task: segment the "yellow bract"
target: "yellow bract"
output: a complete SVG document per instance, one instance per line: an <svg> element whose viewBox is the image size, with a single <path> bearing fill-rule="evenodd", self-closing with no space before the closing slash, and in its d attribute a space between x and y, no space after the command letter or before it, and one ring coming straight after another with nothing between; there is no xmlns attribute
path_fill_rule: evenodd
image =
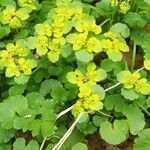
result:
<svg viewBox="0 0 150 150"><path fill-rule="evenodd" d="M146 78L141 78L143 79L138 80L135 85L135 91L142 94L149 94L150 92L150 84L148 82Z"/></svg>
<svg viewBox="0 0 150 150"><path fill-rule="evenodd" d="M135 73L127 75L125 79L124 87L128 89L135 87L134 86L138 81L140 77L140 74L137 72L135 72Z"/></svg>
<svg viewBox="0 0 150 150"><path fill-rule="evenodd" d="M2 14L2 18L1 20L2 24L9 24L9 26L13 28L17 28L22 26L22 21L23 21L29 18L29 14L23 9L15 10L17 9L13 6L9 5L6 7L7 8L3 10Z"/></svg>
<svg viewBox="0 0 150 150"><path fill-rule="evenodd" d="M77 117L81 112L88 111L97 111L103 108L103 102L102 104L100 96L92 91L92 86L91 86L87 84L84 84L80 86L79 91L80 91L78 95L79 97L78 101L76 103L73 108L72 112L75 117Z"/></svg>
<svg viewBox="0 0 150 150"><path fill-rule="evenodd" d="M135 72L131 74L129 71L123 71L121 72L117 75L117 77L119 82L124 84L124 88L127 89L133 89L138 93L144 94L146 95L150 93L150 85L147 80L146 78L141 78L141 76L139 72Z"/></svg>
<svg viewBox="0 0 150 150"><path fill-rule="evenodd" d="M6 46L6 50L4 50L0 51L0 64L2 67L6 67L6 76L8 77L12 77L14 76L19 77L22 71L25 75L29 75L33 72L31 72L32 68L36 67L36 61L33 59L27 59L26 61L25 57L29 55L30 53L29 49L28 49L24 46L22 41L17 41L16 44L10 43L9 42Z"/></svg>
<svg viewBox="0 0 150 150"><path fill-rule="evenodd" d="M130 8L130 7L129 3L125 2L121 2L120 7L120 12L124 14L126 14L126 13Z"/></svg>
<svg viewBox="0 0 150 150"><path fill-rule="evenodd" d="M117 6L118 4L118 0L111 0L111 5L113 6Z"/></svg>
<svg viewBox="0 0 150 150"><path fill-rule="evenodd" d="M107 54L110 59L116 62L117 61L121 61L122 57L122 53L120 52L128 52L129 50L129 49L126 43L118 39L120 38L117 36L118 35L110 31L106 33L104 33L104 35L106 38L107 39L102 39L101 41L103 49L105 50Z"/></svg>
<svg viewBox="0 0 150 150"><path fill-rule="evenodd" d="M30 10L36 10L36 8L35 4L36 0L18 0L18 5L21 7L26 8Z"/></svg>

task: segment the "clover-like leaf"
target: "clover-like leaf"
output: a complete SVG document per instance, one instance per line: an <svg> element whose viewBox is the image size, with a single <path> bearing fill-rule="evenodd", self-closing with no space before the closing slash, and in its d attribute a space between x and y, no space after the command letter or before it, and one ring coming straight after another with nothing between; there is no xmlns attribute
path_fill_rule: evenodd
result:
<svg viewBox="0 0 150 150"><path fill-rule="evenodd" d="M133 147L133 150L149 150L150 148L150 128L148 128L143 130L137 135L139 136L135 139Z"/></svg>
<svg viewBox="0 0 150 150"><path fill-rule="evenodd" d="M139 96L134 90L135 89L128 89L122 88L121 91L122 96L123 95L125 99L128 99L132 101L140 97Z"/></svg>
<svg viewBox="0 0 150 150"><path fill-rule="evenodd" d="M81 61L82 62L88 62L93 59L93 54L90 53L84 50L82 50L75 52L75 53L77 60Z"/></svg>
<svg viewBox="0 0 150 150"><path fill-rule="evenodd" d="M131 27L144 27L146 25L146 21L137 13L133 12L130 12L126 14L124 18L124 21Z"/></svg>
<svg viewBox="0 0 150 150"><path fill-rule="evenodd" d="M137 134L144 128L145 124L145 120L144 115L138 107L135 106L137 105L131 105L133 104L124 106L123 111L122 109L123 114L127 117L127 121L130 129L131 134L135 135Z"/></svg>
<svg viewBox="0 0 150 150"><path fill-rule="evenodd" d="M100 131L99 131L101 136L107 143L115 145L119 144L124 141L125 141L128 135L128 125L126 120L115 120L113 124L113 126L110 122L106 121L102 123L100 127Z"/></svg>
<svg viewBox="0 0 150 150"><path fill-rule="evenodd" d="M125 104L125 99L119 94L112 94L114 95L106 96L106 97L104 101L104 105L107 110L113 110L113 109L117 112L121 112Z"/></svg>
<svg viewBox="0 0 150 150"><path fill-rule="evenodd" d="M31 140L27 145L25 144L26 142L24 138L20 138L16 139L16 140L13 145L13 150L21 150L19 149L26 150L38 150L39 148L38 142L34 140Z"/></svg>
<svg viewBox="0 0 150 150"><path fill-rule="evenodd" d="M4 129L8 129L12 128L13 124L13 122L15 118L18 115L16 114L20 114L28 108L28 106L27 99L21 95L15 95L17 96L12 96L7 99L2 103L0 105L0 120L2 127L6 128Z"/></svg>
<svg viewBox="0 0 150 150"><path fill-rule="evenodd" d="M88 149L86 144L82 143L78 143L74 145L71 150L80 150L78 149L83 150L87 150Z"/></svg>
<svg viewBox="0 0 150 150"><path fill-rule="evenodd" d="M130 33L130 31L127 25L122 23L117 23L113 25L110 29L110 31L120 34L123 38L125 38L129 37Z"/></svg>

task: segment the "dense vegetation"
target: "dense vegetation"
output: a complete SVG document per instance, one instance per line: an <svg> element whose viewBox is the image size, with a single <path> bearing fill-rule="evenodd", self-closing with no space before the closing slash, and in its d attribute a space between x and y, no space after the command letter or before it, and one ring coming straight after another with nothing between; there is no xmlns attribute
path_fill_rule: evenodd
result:
<svg viewBox="0 0 150 150"><path fill-rule="evenodd" d="M64 150L88 150L87 141L89 135L96 133L108 144L117 145L125 141L130 137L134 139L133 150L150 150L150 144L150 66L150 0L0 0L0 102L0 150Z"/></svg>

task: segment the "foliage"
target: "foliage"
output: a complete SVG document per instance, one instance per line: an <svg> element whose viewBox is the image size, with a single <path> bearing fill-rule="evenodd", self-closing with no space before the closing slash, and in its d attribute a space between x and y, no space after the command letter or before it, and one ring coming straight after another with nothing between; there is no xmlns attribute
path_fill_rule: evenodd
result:
<svg viewBox="0 0 150 150"><path fill-rule="evenodd" d="M150 13L150 0L47 0L0 0L0 88L1 92L0 97L0 149L5 150L36 150L41 149L52 150L59 141L62 142L59 148L63 150L71 149L72 150L80 149L87 150L87 137L91 134L98 133L103 140L110 144L116 145L121 143L131 136L135 137L133 149L138 150L147 150L150 146L149 140L150 94L150 77L149 73L150 69L150 21L149 17ZM60 139L68 136L70 134L72 135L67 139Z"/></svg>

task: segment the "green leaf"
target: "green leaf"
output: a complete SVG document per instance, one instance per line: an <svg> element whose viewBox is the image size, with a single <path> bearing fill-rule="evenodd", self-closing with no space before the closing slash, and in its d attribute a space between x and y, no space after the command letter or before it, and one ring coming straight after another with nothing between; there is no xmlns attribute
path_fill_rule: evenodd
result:
<svg viewBox="0 0 150 150"><path fill-rule="evenodd" d="M33 140L30 141L27 145L25 144L26 142L24 138L20 138L16 139L16 140L13 145L13 150L39 150L39 146L37 141Z"/></svg>
<svg viewBox="0 0 150 150"><path fill-rule="evenodd" d="M88 150L87 145L83 143L78 143L74 145L71 150L80 150L78 149L83 150Z"/></svg>
<svg viewBox="0 0 150 150"><path fill-rule="evenodd" d="M4 129L0 127L0 143L6 143L10 141L15 135L15 131L12 129L10 130Z"/></svg>
<svg viewBox="0 0 150 150"><path fill-rule="evenodd" d="M107 72L108 72L112 71L114 67L112 66L114 65L111 65L115 63L111 60L109 59L105 59L103 60L102 60L101 64L101 68L105 70Z"/></svg>
<svg viewBox="0 0 150 150"><path fill-rule="evenodd" d="M88 62L93 59L93 54L89 53L88 52L84 50L82 50L75 52L75 53L77 60L81 61L82 62Z"/></svg>
<svg viewBox="0 0 150 150"><path fill-rule="evenodd" d="M61 87L56 87L52 89L51 95L55 101L62 103L63 102L67 100L67 92L65 88Z"/></svg>
<svg viewBox="0 0 150 150"><path fill-rule="evenodd" d="M0 0L0 4L3 6L11 5L15 6L16 4L14 0L6 0L8 1L4 0Z"/></svg>
<svg viewBox="0 0 150 150"><path fill-rule="evenodd" d="M132 73L129 72L131 71L124 70L126 71L121 71L121 72L117 74L117 80L121 83L125 83L125 78Z"/></svg>
<svg viewBox="0 0 150 150"><path fill-rule="evenodd" d="M78 128L80 132L84 133L85 135L92 134L95 132L96 132L97 128L92 121L89 121L89 123L87 119L86 122L85 122L78 124L77 123L77 128Z"/></svg>
<svg viewBox="0 0 150 150"><path fill-rule="evenodd" d="M0 39L4 37L5 36L7 36L10 32L10 27L8 26L0 26Z"/></svg>
<svg viewBox="0 0 150 150"><path fill-rule="evenodd" d="M19 149L25 150L25 139L23 138L20 138L16 139L15 143L13 145L13 150L21 150Z"/></svg>
<svg viewBox="0 0 150 150"><path fill-rule="evenodd" d="M27 47L30 49L35 49L36 45L35 47L36 43L36 37L29 37L26 42Z"/></svg>
<svg viewBox="0 0 150 150"><path fill-rule="evenodd" d="M3 128L8 129L12 128L13 126L13 122L15 117L20 114L28 108L28 105L27 100L24 96L20 95L14 95L16 96L12 96L5 100L4 101L3 103L0 103L0 122L3 124L1 124Z"/></svg>
<svg viewBox="0 0 150 150"><path fill-rule="evenodd" d="M130 31L127 25L125 24L119 23L117 23L113 25L110 29L110 31L114 32L121 35L124 39L125 38L129 37L130 33Z"/></svg>
<svg viewBox="0 0 150 150"><path fill-rule="evenodd" d="M119 94L112 94L114 95L106 96L106 97L104 101L104 105L107 110L109 110L109 111L114 109L116 112L121 112L125 104L125 99Z"/></svg>
<svg viewBox="0 0 150 150"><path fill-rule="evenodd" d="M146 128L148 129L145 129L139 133L137 138L135 139L133 147L133 150L149 150L150 148L150 128Z"/></svg>
<svg viewBox="0 0 150 150"><path fill-rule="evenodd" d="M24 84L22 85L15 85L11 87L10 86L9 93L10 96L19 95L23 94L27 86L28 85Z"/></svg>
<svg viewBox="0 0 150 150"><path fill-rule="evenodd" d="M140 97L139 96L134 90L135 89L128 89L123 88L121 89L121 93L124 97L124 98L129 100L132 101Z"/></svg>
<svg viewBox="0 0 150 150"><path fill-rule="evenodd" d="M110 0L103 0L101 1L97 3L96 2L96 7L100 15L101 15L107 18L111 17L111 14L112 16L115 11L113 10L115 10L110 4Z"/></svg>
<svg viewBox="0 0 150 150"><path fill-rule="evenodd" d="M137 134L144 128L145 124L145 120L144 115L139 108L134 105L130 104L132 105L128 105L124 106L123 111L122 109L123 114L127 117L127 121L130 129L131 134L135 135Z"/></svg>
<svg viewBox="0 0 150 150"><path fill-rule="evenodd" d="M12 146L8 144L0 144L0 150L12 150Z"/></svg>
<svg viewBox="0 0 150 150"><path fill-rule="evenodd" d="M150 0L144 0L144 2L148 3L149 4L150 4Z"/></svg>
<svg viewBox="0 0 150 150"><path fill-rule="evenodd" d="M115 145L119 144L124 141L126 140L128 133L128 125L126 120L115 120L113 124L113 126L110 122L106 121L101 124L100 131L99 131L102 138L103 139L108 143L111 144Z"/></svg>
<svg viewBox="0 0 150 150"><path fill-rule="evenodd" d="M146 21L137 13L133 12L130 12L126 14L124 18L125 23L126 23L131 27L144 27L146 25Z"/></svg>
<svg viewBox="0 0 150 150"><path fill-rule="evenodd" d="M14 80L17 84L21 85L19 84L23 84L27 83L30 77L31 76L27 76L23 74L22 74L18 77L14 77Z"/></svg>
<svg viewBox="0 0 150 150"><path fill-rule="evenodd" d="M146 100L146 105L147 103L148 108L150 108L150 98L149 96Z"/></svg>
<svg viewBox="0 0 150 150"><path fill-rule="evenodd" d="M92 120L95 126L100 127L102 123L108 120L108 117L104 116L100 116L96 115L92 118Z"/></svg>
<svg viewBox="0 0 150 150"><path fill-rule="evenodd" d="M61 47L61 53L64 58L69 57L67 56L71 55L72 51L71 45L69 44L65 44L65 45Z"/></svg>
<svg viewBox="0 0 150 150"><path fill-rule="evenodd" d="M63 87L61 83L59 81L51 79L47 80L46 80L43 82L42 83L40 87L40 92L44 97L48 92L49 94L51 90L56 87Z"/></svg>

